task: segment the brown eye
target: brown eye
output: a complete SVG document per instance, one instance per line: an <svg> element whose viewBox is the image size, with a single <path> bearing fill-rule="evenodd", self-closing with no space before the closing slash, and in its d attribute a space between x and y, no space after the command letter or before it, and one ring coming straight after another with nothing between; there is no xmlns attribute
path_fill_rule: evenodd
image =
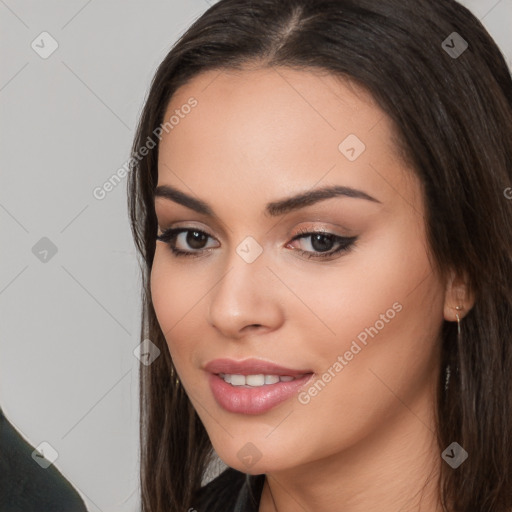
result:
<svg viewBox="0 0 512 512"><path fill-rule="evenodd" d="M200 249L204 248L204 245L209 237L204 233L200 231L192 231L187 231L186 242L191 248L196 249Z"/></svg>
<svg viewBox="0 0 512 512"><path fill-rule="evenodd" d="M292 239L292 243L296 241L301 241L301 247L295 249L301 254L309 258L328 258L342 252L347 252L353 245L357 238L356 236L350 237L345 237L321 231L323 232L303 232ZM338 248L332 249L337 246Z"/></svg>
<svg viewBox="0 0 512 512"><path fill-rule="evenodd" d="M198 256L212 248L206 246L208 239L214 239L210 235L200 230L189 228L175 228L173 229L169 229L156 237L156 239L165 243L169 246L174 255L179 256Z"/></svg>
<svg viewBox="0 0 512 512"><path fill-rule="evenodd" d="M331 250L334 244L335 240L333 235L317 234L311 236L311 245L315 251L322 252Z"/></svg>

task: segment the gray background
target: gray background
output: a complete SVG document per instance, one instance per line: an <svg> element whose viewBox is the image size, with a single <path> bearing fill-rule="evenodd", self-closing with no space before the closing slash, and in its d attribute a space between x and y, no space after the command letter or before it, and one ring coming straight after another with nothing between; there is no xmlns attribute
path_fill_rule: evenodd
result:
<svg viewBox="0 0 512 512"><path fill-rule="evenodd" d="M33 446L48 441L59 453L55 464L78 489L91 512L138 511L138 360L132 353L140 341L140 277L127 216L125 179L101 201L92 194L127 161L136 123L153 73L178 36L213 3L205 0L170 1L100 0L46 1L0 0L0 30L3 50L0 71L0 144L1 166L0 209L2 240L0 275L0 301L1 315L0 402L7 417ZM465 0L465 4L481 19L512 65L512 0ZM37 37L45 30L59 43L56 51L45 60L30 47L34 40L47 51L52 41Z"/></svg>

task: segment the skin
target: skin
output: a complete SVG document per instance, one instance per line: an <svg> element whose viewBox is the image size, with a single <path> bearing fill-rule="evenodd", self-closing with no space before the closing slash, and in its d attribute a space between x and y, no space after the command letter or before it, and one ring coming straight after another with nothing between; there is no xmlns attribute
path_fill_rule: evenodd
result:
<svg viewBox="0 0 512 512"><path fill-rule="evenodd" d="M201 257L175 257L166 243L158 240L151 276L151 292L156 313L181 381L205 427L219 457L230 466L246 473L267 475L259 512L319 511L370 512L439 511L436 480L442 459L435 443L434 400L439 371L439 335L443 320L455 321L455 306L462 305L461 319L472 304L461 279L441 280L430 261L425 231L423 190L414 173L400 159L392 138L393 125L367 92L352 83L321 72L250 66L240 71L212 70L197 76L175 93L165 114L166 120L193 95L199 104L161 139L159 153L158 185L170 185L209 204L216 216L205 216L161 196L154 199L160 234L165 229L184 226L205 231L210 237L201 245L187 245L186 234L175 239L179 249L198 252L204 247ZM316 380L350 348L352 341L397 302L403 307L322 390L305 405L295 397L260 415L234 414L219 407L210 390L204 365L213 358L226 357L238 360L255 357L296 369L312 369ZM327 185L349 186L366 192L380 202L340 196L276 217L265 214L266 203ZM324 230L337 235L359 237L351 249L326 259L309 259L297 251L321 252L309 236L292 242L299 228ZM352 162L337 147L349 134L356 134L367 148ZM264 250L254 262L248 263L235 252L238 245L250 235ZM256 446L262 457L250 467L236 454L249 442ZM327 247L327 252L337 249L336 242Z"/></svg>

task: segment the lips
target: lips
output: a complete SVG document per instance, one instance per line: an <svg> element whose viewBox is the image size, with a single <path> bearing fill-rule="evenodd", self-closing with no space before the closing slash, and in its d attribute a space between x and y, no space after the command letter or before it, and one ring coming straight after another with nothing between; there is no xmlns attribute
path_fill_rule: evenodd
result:
<svg viewBox="0 0 512 512"><path fill-rule="evenodd" d="M205 371L215 374L223 373L222 374L253 375L259 374L285 376L290 376L295 377L314 372L310 369L293 369L258 359L250 358L242 361L237 361L229 359L216 359L211 361L204 366Z"/></svg>
<svg viewBox="0 0 512 512"><path fill-rule="evenodd" d="M256 359L248 359L241 361L236 361L228 359L216 359L205 365L204 369L210 372L208 379L209 386L215 400L223 409L229 412L250 415L262 414L293 397L313 377L313 372L308 369L293 369ZM271 379L266 383L269 376L279 376L279 380ZM255 378L254 387L250 384ZM265 380L265 385L261 381L263 376ZM235 382L243 379L245 382Z"/></svg>

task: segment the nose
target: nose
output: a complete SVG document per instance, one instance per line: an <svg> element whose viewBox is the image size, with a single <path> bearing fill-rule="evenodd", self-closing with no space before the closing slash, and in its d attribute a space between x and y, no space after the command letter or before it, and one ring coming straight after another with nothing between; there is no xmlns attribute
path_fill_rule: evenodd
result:
<svg viewBox="0 0 512 512"><path fill-rule="evenodd" d="M279 282L267 267L264 258L260 256L257 260L251 263L247 263L235 253L229 261L228 269L219 282L208 295L208 322L226 337L239 339L253 331L269 332L280 327L284 321L283 304L283 297L279 297L280 291Z"/></svg>

